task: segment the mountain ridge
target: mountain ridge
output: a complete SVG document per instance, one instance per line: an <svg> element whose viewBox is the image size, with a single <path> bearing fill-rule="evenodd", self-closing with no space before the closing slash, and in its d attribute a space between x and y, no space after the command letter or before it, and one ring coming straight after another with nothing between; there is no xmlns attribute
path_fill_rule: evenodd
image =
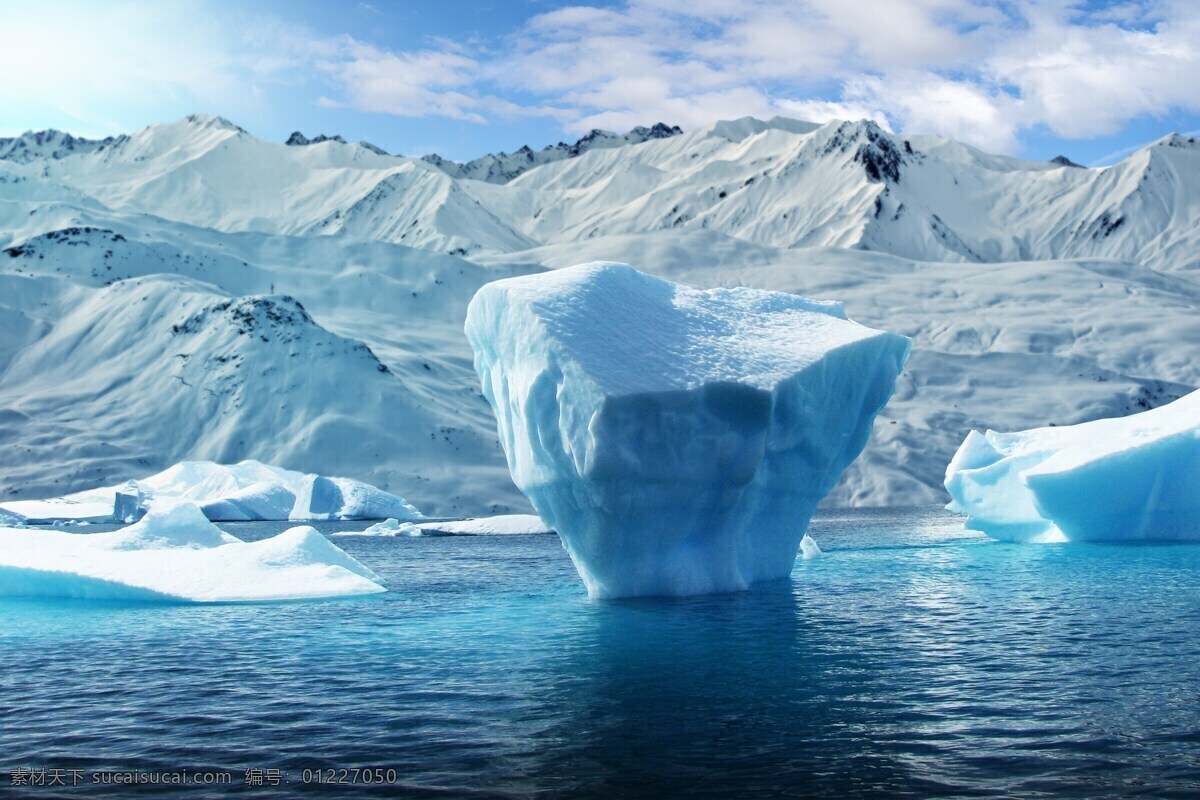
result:
<svg viewBox="0 0 1200 800"><path fill-rule="evenodd" d="M827 500L827 505L878 505L941 500L941 469L971 426L1015 430L1133 413L1200 386L1193 343L1200 342L1200 149L1193 138L1170 134L1108 168L1085 168L992 155L940 136L896 135L869 121L814 124L784 118L731 120L626 146L585 148L500 183L453 177L425 160L383 154L329 137L305 145L263 141L219 116L193 115L91 146L46 136L31 157L0 159L0 432L9 445L0 456L0 497L58 494L116 482L186 458L253 458L381 485L438 514L528 510L510 479L462 332L464 309L477 288L490 280L592 260L622 260L655 274L695 286L746 285L844 301L851 318L914 338L913 357L866 450ZM306 350L336 353L332 358L302 358L271 327L271 317L297 319ZM265 343L234 324L248 316L262 320ZM205 308L208 322L193 334L171 334ZM211 420L212 431L173 423L180 413Z"/></svg>

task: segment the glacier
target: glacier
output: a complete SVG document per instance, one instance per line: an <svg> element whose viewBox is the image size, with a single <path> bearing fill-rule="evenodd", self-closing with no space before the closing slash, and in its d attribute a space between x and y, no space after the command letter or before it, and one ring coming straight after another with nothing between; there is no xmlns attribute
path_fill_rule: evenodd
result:
<svg viewBox="0 0 1200 800"><path fill-rule="evenodd" d="M1200 392L1193 392L1171 403L1124 418L1102 419L1071 426L1047 427L1012 433L970 431L946 470L945 486L953 499L948 509L968 515L966 526L1001 540L1026 542L1085 541L1171 541L1200 540Z"/></svg>
<svg viewBox="0 0 1200 800"><path fill-rule="evenodd" d="M177 501L155 508L137 523L109 533L84 534L42 530L0 528L0 596L45 597L208 603L294 600L370 594L386 591L379 576L334 545L312 527L294 527L275 536L255 542L244 542L214 526L193 502Z"/></svg>
<svg viewBox="0 0 1200 800"><path fill-rule="evenodd" d="M346 478L301 473L249 459L229 466L208 461L184 461L153 475L116 485L45 500L7 502L0 505L0 512L28 523L69 522L136 522L144 513L160 504L171 505L182 499L196 504L210 521L286 521L379 519L394 517L407 520L421 519L424 515L407 501L371 485Z"/></svg>
<svg viewBox="0 0 1200 800"><path fill-rule="evenodd" d="M697 290L644 274L625 264L598 261L539 275L501 280L481 287L469 306L465 325L484 393L493 408L512 477L546 523L557 530L591 596L693 595L737 590L790 574L811 514L845 468L860 453L909 353L909 339L848 321L841 304L746 288Z"/></svg>

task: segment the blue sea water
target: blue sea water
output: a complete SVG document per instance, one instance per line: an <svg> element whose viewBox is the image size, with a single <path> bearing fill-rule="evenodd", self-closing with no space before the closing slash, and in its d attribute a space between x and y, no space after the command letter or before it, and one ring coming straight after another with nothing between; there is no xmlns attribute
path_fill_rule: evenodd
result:
<svg viewBox="0 0 1200 800"><path fill-rule="evenodd" d="M960 520L936 508L824 514L810 528L826 555L798 562L790 580L736 594L689 599L589 600L556 537L340 538L336 542L388 580L390 593L358 599L297 603L204 606L0 599L0 797L44 796L52 791L11 786L13 770L79 770L83 784L52 789L56 796L131 797L131 787L91 783L95 774L207 771L231 775L229 796L714 797L1195 797L1200 795L1200 546L1003 545L961 530ZM315 784L318 777L350 782L354 774L324 771L381 767L387 785ZM214 788L139 786L139 793L210 797ZM243 538L266 536L283 525L229 525ZM262 770L281 786L246 786L247 770Z"/></svg>

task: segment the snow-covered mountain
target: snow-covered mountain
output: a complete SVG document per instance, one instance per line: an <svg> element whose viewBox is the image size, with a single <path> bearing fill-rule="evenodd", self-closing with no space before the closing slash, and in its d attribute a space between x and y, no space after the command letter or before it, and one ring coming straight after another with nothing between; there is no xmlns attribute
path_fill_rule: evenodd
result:
<svg viewBox="0 0 1200 800"><path fill-rule="evenodd" d="M120 482L186 459L260 460L293 469L358 478L404 496L432 515L527 509L507 475L490 410L480 395L462 325L467 303L479 286L493 279L597 259L618 260L692 286L749 285L844 301L852 319L914 338L914 353L870 445L832 494L830 503L873 505L942 500L941 472L967 430L1075 423L1158 405L1200 385L1200 144L1173 134L1103 170L993 156L939 137L893 135L868 122L816 124L745 119L621 146L595 146L538 165L503 183L453 176L433 164L330 137L288 145L260 140L220 117L195 115L104 142L66 141L62 133L25 134L20 157L0 159L0 468L0 499L50 496Z"/></svg>
<svg viewBox="0 0 1200 800"><path fill-rule="evenodd" d="M77 154L98 151L117 143L126 137L109 137L99 140L95 140L72 136L71 134L51 129L37 132L27 132L18 137L0 138L0 160L27 163L34 161L54 160Z"/></svg>
<svg viewBox="0 0 1200 800"><path fill-rule="evenodd" d="M660 122L650 127L638 126L623 135L595 128L574 143L569 145L564 142L547 146L539 151L534 151L527 145L510 154L503 152L489 154L465 163L458 163L435 154L423 156L423 160L429 162L453 177L477 180L498 184L506 183L535 167L554 162L577 157L590 150L614 148L680 135L683 130L677 126L669 126Z"/></svg>

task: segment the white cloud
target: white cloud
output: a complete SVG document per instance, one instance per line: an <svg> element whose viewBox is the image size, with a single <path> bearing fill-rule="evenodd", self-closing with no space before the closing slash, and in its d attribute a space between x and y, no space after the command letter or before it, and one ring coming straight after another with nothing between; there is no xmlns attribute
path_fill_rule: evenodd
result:
<svg viewBox="0 0 1200 800"><path fill-rule="evenodd" d="M517 31L499 31L486 43L428 40L418 49L396 50L334 32L319 33L262 15L214 10L205 0L166 4L129 0L101 6L79 0L50 10L40 4L21 4L5 11L9 42L0 52L0 69L22 78L0 84L0 101L9 109L46 109L77 122L74 129L105 133L128 129L131 114L162 119L162 107L207 108L253 122L273 87L286 85L321 107L476 122L533 115L549 117L571 132L663 121L694 129L723 117L784 115L820 121L844 117L871 118L903 131L949 135L992 151L1017 152L1024 131L1041 126L1062 137L1106 136L1137 117L1200 112L1194 76L1200 73L1200 4L1183 0L1114 1L1099 9L1086 9L1075 0L633 0L613 7L568 6L533 16Z"/></svg>
<svg viewBox="0 0 1200 800"><path fill-rule="evenodd" d="M1200 110L1193 77L1200 69L1200 6L1182 2L1114 3L1101 12L1082 10L1070 2L1003 4L965 0L828 0L713 2L693 0L632 0L620 9L564 8L533 18L518 36L501 72L511 87L548 97L579 114L569 128L576 131L599 124L614 126L665 119L691 127L723 117L780 113L819 121L837 116L890 120L899 130L952 136L991 151L1017 152L1022 130L1044 125L1059 136L1080 138L1111 133L1136 116Z"/></svg>
<svg viewBox="0 0 1200 800"><path fill-rule="evenodd" d="M384 112L402 116L420 117L433 115L482 123L487 121L479 112L481 100L462 90L471 88L479 67L478 62L459 53L432 50L408 53L392 53L343 36L333 57L322 60L318 65L340 85L346 97L345 104L360 110Z"/></svg>

